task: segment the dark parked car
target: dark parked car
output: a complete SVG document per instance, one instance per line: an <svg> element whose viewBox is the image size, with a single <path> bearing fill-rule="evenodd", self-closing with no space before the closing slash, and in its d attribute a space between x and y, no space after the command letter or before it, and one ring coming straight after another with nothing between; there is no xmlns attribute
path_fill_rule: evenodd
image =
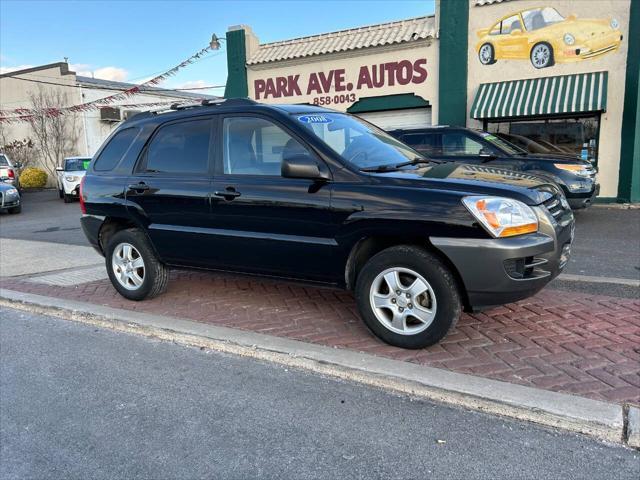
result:
<svg viewBox="0 0 640 480"><path fill-rule="evenodd" d="M407 130L396 130L389 133L428 157L442 161L491 166L513 170L517 172L537 175L554 182L561 187L571 207L576 209L589 207L600 191L596 177L596 170L590 162L565 154L532 154L495 135L483 131L458 127L441 126Z"/></svg>
<svg viewBox="0 0 640 480"><path fill-rule="evenodd" d="M240 99L179 109L168 113L142 113L120 125L96 154L81 184L82 227L91 244L106 257L106 268L114 286L126 299L139 300L160 294L167 285L169 267L202 268L281 277L331 284L354 290L363 321L378 337L391 344L414 349L435 343L453 327L463 308L471 309L518 300L533 295L560 272L568 260L574 227L573 215L558 187L534 176L481 165L435 164L374 126L349 115L311 106L270 106Z"/></svg>
<svg viewBox="0 0 640 480"><path fill-rule="evenodd" d="M18 189L11 184L0 181L0 211L7 211L12 214L16 214L21 212L22 207L21 202L21 197Z"/></svg>

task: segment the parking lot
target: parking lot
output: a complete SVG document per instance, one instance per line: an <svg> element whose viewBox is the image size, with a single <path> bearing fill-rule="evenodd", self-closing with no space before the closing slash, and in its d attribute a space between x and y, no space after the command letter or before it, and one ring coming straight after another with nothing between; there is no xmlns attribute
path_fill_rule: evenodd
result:
<svg viewBox="0 0 640 480"><path fill-rule="evenodd" d="M103 259L88 246L78 223L79 203L63 204L54 191L26 192L22 215L0 215L0 287L21 292L178 318L355 351L512 383L612 402L640 404L640 301L638 297L640 210L613 206L597 206L577 213L576 238L571 261L565 273L532 298L474 314L464 314L455 329L439 344L423 350L411 351L388 346L370 335L359 318L354 301L349 293L322 287L305 286L272 279L260 279L210 272L172 272L167 293L157 298L142 302L130 302L119 296L106 277Z"/></svg>

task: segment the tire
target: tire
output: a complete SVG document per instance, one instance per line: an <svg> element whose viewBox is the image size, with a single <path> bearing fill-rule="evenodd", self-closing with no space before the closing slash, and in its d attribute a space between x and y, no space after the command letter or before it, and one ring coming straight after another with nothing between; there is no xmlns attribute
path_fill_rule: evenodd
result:
<svg viewBox="0 0 640 480"><path fill-rule="evenodd" d="M545 42L541 42L534 45L531 50L530 55L530 60L532 64L536 69L540 69L549 67L553 66L555 62L554 57L553 47L549 44Z"/></svg>
<svg viewBox="0 0 640 480"><path fill-rule="evenodd" d="M58 192L59 194L59 198L62 199L64 198L64 191L61 189L59 189Z"/></svg>
<svg viewBox="0 0 640 480"><path fill-rule="evenodd" d="M72 203L73 201L73 197L70 195L65 194L67 193L63 193L63 197L64 203Z"/></svg>
<svg viewBox="0 0 640 480"><path fill-rule="evenodd" d="M108 241L105 252L105 262L109 277L115 289L126 299L138 301L157 296L165 291L168 283L168 268L160 262L152 248L149 241L144 233L137 229L133 228L118 231ZM143 264L142 268L132 268L132 277L127 279L122 284L124 276L118 273L116 264L122 264L122 260L127 256L119 256L127 251L125 245L133 247L133 255L127 258L135 260L142 258ZM139 279L143 279L139 285L134 285L135 273ZM136 263L131 262L130 266L135 267Z"/></svg>
<svg viewBox="0 0 640 480"><path fill-rule="evenodd" d="M364 266L357 278L355 293L359 311L366 326L379 338L390 345L410 349L419 349L435 344L445 336L455 325L461 314L461 301L456 281L449 269L436 257L422 248L406 245L401 245L386 249L372 257ZM401 280L401 295L394 295L389 286L384 275L390 275L400 270L399 276L394 278ZM422 282L426 282L426 291L419 296L412 295L407 287L415 284L419 276ZM404 334L393 330L395 319L402 317L399 311L403 311L405 320L399 323L402 327ZM387 306L380 308L374 308L373 302L383 301ZM380 289L386 283L387 293L380 294ZM414 313L423 317L422 322L412 315Z"/></svg>
<svg viewBox="0 0 640 480"><path fill-rule="evenodd" d="M22 205L17 205L19 206L13 207L8 209L8 212L11 214L17 214L21 213L22 207Z"/></svg>
<svg viewBox="0 0 640 480"><path fill-rule="evenodd" d="M480 48L478 52L478 57L481 64L486 65L491 65L496 63L494 46L489 43L484 43Z"/></svg>

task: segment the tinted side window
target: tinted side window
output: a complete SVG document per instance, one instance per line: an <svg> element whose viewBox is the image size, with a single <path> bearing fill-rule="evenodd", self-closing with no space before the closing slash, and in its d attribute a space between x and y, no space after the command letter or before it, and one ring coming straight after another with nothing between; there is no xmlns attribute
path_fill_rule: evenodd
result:
<svg viewBox="0 0 640 480"><path fill-rule="evenodd" d="M487 149L483 144L469 137L463 133L442 133L442 153L446 156L476 156L480 154L483 149Z"/></svg>
<svg viewBox="0 0 640 480"><path fill-rule="evenodd" d="M136 137L138 130L134 128L127 128L116 133L102 151L99 156L95 161L94 170L99 171L109 171L116 167Z"/></svg>
<svg viewBox="0 0 640 480"><path fill-rule="evenodd" d="M230 117L223 120L223 139L224 143L223 156L225 174L239 174L256 175L279 176L281 172L281 163L283 158L308 153L305 147L278 126L269 121L254 117Z"/></svg>
<svg viewBox="0 0 640 480"><path fill-rule="evenodd" d="M402 137L402 141L415 149L415 150L428 156L438 155L442 153L439 147L439 134L428 133L424 134L420 133L412 133L410 134L406 134Z"/></svg>
<svg viewBox="0 0 640 480"><path fill-rule="evenodd" d="M202 119L171 124L161 127L153 138L146 152L146 163L145 168L146 172L161 173L190 174L206 174L208 170L209 146L211 131L211 119Z"/></svg>

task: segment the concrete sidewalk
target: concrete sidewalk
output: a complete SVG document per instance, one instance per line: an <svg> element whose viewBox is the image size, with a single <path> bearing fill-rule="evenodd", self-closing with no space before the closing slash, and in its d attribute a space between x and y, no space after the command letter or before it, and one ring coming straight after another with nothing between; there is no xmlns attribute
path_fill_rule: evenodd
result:
<svg viewBox="0 0 640 480"><path fill-rule="evenodd" d="M104 259L93 248L86 246L69 245L46 242L0 238L0 277L7 277L27 275L89 266L104 265Z"/></svg>

